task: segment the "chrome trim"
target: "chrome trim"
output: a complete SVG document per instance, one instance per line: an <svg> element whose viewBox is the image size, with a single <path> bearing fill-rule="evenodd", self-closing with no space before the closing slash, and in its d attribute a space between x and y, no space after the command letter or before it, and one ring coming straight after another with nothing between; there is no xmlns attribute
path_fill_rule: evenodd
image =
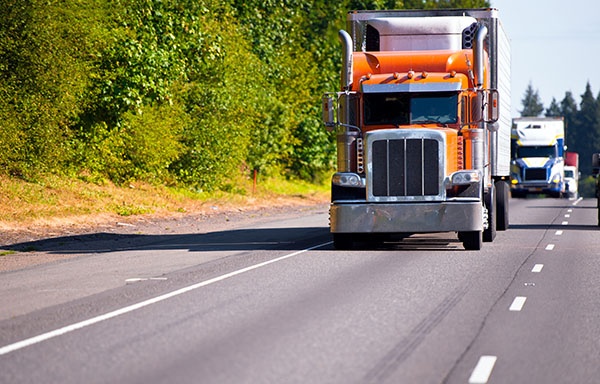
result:
<svg viewBox="0 0 600 384"><path fill-rule="evenodd" d="M331 204L330 209L330 229L332 233L423 233L461 231L476 231L483 230L483 206L479 200L471 199L471 201L450 202L389 204L380 203L366 204L353 203L347 204Z"/></svg>
<svg viewBox="0 0 600 384"><path fill-rule="evenodd" d="M366 152L365 156L366 164L367 194L367 201L372 202L418 201L443 201L446 197L446 191L444 186L444 182L446 170L446 156L445 152L446 144L446 138L444 133L438 130L426 129L386 129L367 132L365 137L366 145ZM425 139L429 139L438 141L438 159L439 159L437 180L438 184L438 193L434 195L400 196L387 196L383 197L374 195L373 174L373 143L377 141L390 140L410 140L412 139L418 140ZM405 169L404 173L406 176L406 168L418 166L422 164L405 164Z"/></svg>
<svg viewBox="0 0 600 384"><path fill-rule="evenodd" d="M403 83L399 84L395 83L383 84L361 84L363 94L364 93L384 93L407 92L446 92L461 91L461 82L448 82L446 83Z"/></svg>
<svg viewBox="0 0 600 384"><path fill-rule="evenodd" d="M488 29L483 23L480 23L478 28L475 34L475 38L473 47L474 65L475 74L476 82L476 88L482 88L484 81L484 40L487 35Z"/></svg>
<svg viewBox="0 0 600 384"><path fill-rule="evenodd" d="M352 57L353 49L353 44L352 39L349 33L344 30L339 30L339 37L343 47L342 65L341 84L341 89L347 91L351 89L353 80L353 61Z"/></svg>

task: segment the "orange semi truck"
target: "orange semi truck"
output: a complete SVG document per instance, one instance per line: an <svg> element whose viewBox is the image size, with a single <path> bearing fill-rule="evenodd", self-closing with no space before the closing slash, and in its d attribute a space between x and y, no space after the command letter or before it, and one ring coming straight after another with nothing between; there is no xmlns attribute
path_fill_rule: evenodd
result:
<svg viewBox="0 0 600 384"><path fill-rule="evenodd" d="M337 133L337 172L333 175L330 212L330 229L336 249L350 249L357 242L383 241L416 233L456 232L465 249L480 250L484 241L493 241L497 231L508 228L511 117L510 112L510 47L495 9L462 9L458 10L404 11L350 11L347 20L348 32L340 30L340 39L343 45L341 91L323 96L323 115L325 126Z"/></svg>

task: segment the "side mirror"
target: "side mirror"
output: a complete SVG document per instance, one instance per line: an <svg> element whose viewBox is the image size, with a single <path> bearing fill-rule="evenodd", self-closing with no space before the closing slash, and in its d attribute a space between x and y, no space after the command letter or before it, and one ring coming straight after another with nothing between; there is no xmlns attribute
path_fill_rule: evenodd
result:
<svg viewBox="0 0 600 384"><path fill-rule="evenodd" d="M479 89L474 99L472 108L473 112L473 120L477 122L496 123L499 118L499 94L497 90L489 90Z"/></svg>
<svg viewBox="0 0 600 384"><path fill-rule="evenodd" d="M331 94L325 94L322 99L322 118L327 130L332 131L336 125L334 99Z"/></svg>

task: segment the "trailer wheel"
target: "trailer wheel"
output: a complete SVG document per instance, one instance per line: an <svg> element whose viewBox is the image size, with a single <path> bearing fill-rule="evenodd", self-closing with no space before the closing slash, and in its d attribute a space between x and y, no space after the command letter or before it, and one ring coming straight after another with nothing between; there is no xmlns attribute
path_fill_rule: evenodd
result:
<svg viewBox="0 0 600 384"><path fill-rule="evenodd" d="M352 249L353 245L353 241L352 234L342 233L333 233L333 244L335 249L338 250L348 250Z"/></svg>
<svg viewBox="0 0 600 384"><path fill-rule="evenodd" d="M508 229L509 225L509 188L508 183L502 180L500 180L495 183L496 189L496 229L499 231L504 231Z"/></svg>
<svg viewBox="0 0 600 384"><path fill-rule="evenodd" d="M462 241L463 245L466 250L480 250L482 246L483 240L482 231L470 231L468 232L459 232L458 235L459 239Z"/></svg>
<svg viewBox="0 0 600 384"><path fill-rule="evenodd" d="M497 202L495 190L495 186L493 183L486 194L485 192L484 203L488 213L487 216L487 229L484 230L483 235L483 242L491 242L495 239L496 235L496 226L497 218L496 220L497 210Z"/></svg>

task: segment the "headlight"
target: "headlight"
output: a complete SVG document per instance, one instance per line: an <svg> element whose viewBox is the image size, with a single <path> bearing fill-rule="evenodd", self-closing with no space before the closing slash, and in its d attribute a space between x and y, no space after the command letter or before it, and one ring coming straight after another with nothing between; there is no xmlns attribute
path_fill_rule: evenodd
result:
<svg viewBox="0 0 600 384"><path fill-rule="evenodd" d="M332 183L339 186L352 187L364 187L365 184L359 175L354 173L335 173L332 178Z"/></svg>
<svg viewBox="0 0 600 384"><path fill-rule="evenodd" d="M451 185L464 185L476 183L480 182L481 179L480 172L476 170L467 170L465 171L459 171L452 174L451 181Z"/></svg>

